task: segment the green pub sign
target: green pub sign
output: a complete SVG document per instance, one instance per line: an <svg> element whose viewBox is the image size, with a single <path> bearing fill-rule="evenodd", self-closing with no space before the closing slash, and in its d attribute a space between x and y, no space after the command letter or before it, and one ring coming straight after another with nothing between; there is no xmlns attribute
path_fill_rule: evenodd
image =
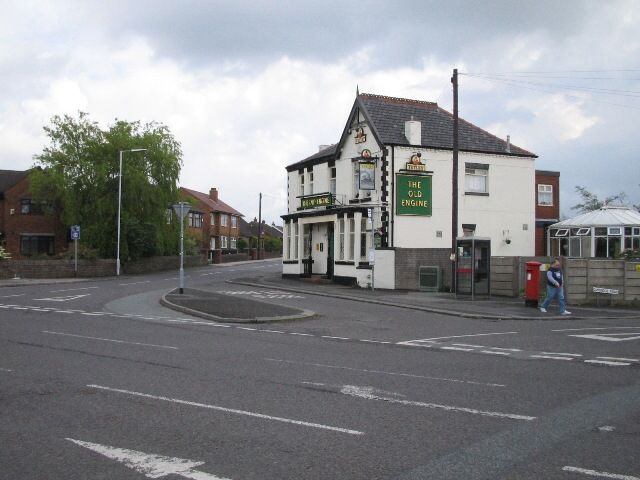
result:
<svg viewBox="0 0 640 480"><path fill-rule="evenodd" d="M325 206L329 206L333 204L332 199L332 194L325 194L327 195L322 195L310 197L305 197L301 198L301 209L307 209Z"/></svg>
<svg viewBox="0 0 640 480"><path fill-rule="evenodd" d="M396 177L396 215L407 215L432 216L432 176L399 174Z"/></svg>

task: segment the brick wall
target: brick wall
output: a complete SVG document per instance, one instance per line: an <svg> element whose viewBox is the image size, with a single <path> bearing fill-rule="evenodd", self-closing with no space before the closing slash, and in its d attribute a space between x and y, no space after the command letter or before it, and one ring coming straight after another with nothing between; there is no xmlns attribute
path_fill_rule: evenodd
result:
<svg viewBox="0 0 640 480"><path fill-rule="evenodd" d="M0 279L23 278L30 278L34 279L47 278L72 278L76 276L74 270L74 260L36 260L22 259L16 260L12 259L0 261ZM98 260L78 260L78 277L99 277L115 275L115 259L100 259Z"/></svg>
<svg viewBox="0 0 640 480"><path fill-rule="evenodd" d="M170 270L179 270L180 264L180 256L164 256L162 257L154 257L144 258L136 261L123 264L122 268L124 273L129 274L138 274ZM207 265L207 260L206 256L200 255L192 255L194 256L185 255L184 260L184 268Z"/></svg>
<svg viewBox="0 0 640 480"><path fill-rule="evenodd" d="M451 264L450 257L451 251L447 248L433 249L411 248L395 248L395 285L397 289L402 289L417 290L420 288L419 281L419 266L439 266L441 270L443 291L449 291L451 283Z"/></svg>

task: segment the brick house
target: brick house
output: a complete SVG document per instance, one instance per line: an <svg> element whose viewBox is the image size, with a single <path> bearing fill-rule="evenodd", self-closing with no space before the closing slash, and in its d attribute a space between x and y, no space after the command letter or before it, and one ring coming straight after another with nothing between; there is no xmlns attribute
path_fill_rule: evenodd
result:
<svg viewBox="0 0 640 480"><path fill-rule="evenodd" d="M45 206L32 201L32 196L29 190L29 171L0 170L0 242L14 259L25 258L40 255L54 256L67 248L68 242L67 230L61 222L58 214L47 214Z"/></svg>
<svg viewBox="0 0 640 480"><path fill-rule="evenodd" d="M217 188L211 188L208 194L181 187L180 192L181 198L191 203L191 208L188 215L187 228L194 235L201 239L201 253L206 253L209 260L218 263L219 255L237 252L237 241L240 236L240 220L244 215L219 199Z"/></svg>
<svg viewBox="0 0 640 480"><path fill-rule="evenodd" d="M554 171L550 171L536 170L535 174L536 192L536 201L535 214L536 218L535 229L535 256L544 256L549 254L547 246L547 242L549 226L559 221L560 212L559 201L559 182L560 172Z"/></svg>

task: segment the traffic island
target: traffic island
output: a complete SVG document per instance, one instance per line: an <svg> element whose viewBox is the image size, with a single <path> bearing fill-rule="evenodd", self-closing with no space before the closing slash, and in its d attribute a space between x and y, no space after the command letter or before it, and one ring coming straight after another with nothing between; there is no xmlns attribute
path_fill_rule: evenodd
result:
<svg viewBox="0 0 640 480"><path fill-rule="evenodd" d="M225 323L263 323L295 320L314 316L316 312L240 297L214 293L196 289L184 289L184 293L180 294L178 288L161 296L160 303L167 308L198 317Z"/></svg>

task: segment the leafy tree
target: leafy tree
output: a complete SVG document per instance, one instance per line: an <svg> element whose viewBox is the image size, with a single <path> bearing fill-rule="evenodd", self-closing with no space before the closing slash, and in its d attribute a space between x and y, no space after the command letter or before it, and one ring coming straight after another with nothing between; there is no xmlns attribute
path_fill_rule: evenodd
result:
<svg viewBox="0 0 640 480"><path fill-rule="evenodd" d="M238 250L245 250L248 246L248 244L246 240L242 238L239 238L237 242L237 246Z"/></svg>
<svg viewBox="0 0 640 480"><path fill-rule="evenodd" d="M575 187L576 192L580 195L582 202L571 207L572 210L576 210L580 213L584 213L600 209L604 206L614 203L624 203L627 198L626 194L623 192L607 197L603 200L599 199L596 194L589 192L585 187L579 186Z"/></svg>
<svg viewBox="0 0 640 480"><path fill-rule="evenodd" d="M121 216L121 257L124 261L145 256L175 254L178 250L177 222L167 225L166 210L177 197L177 181L182 163L181 146L166 126L153 122L144 124L119 120L104 130L85 113L80 112L77 117L55 115L44 129L50 141L41 154L36 156L36 167L31 176L31 188L35 199L50 202L62 215L62 221L68 225L77 224L82 226L83 242L96 249L101 257L112 258L116 252L118 198L119 151L144 148L147 152L125 152L123 158Z"/></svg>

